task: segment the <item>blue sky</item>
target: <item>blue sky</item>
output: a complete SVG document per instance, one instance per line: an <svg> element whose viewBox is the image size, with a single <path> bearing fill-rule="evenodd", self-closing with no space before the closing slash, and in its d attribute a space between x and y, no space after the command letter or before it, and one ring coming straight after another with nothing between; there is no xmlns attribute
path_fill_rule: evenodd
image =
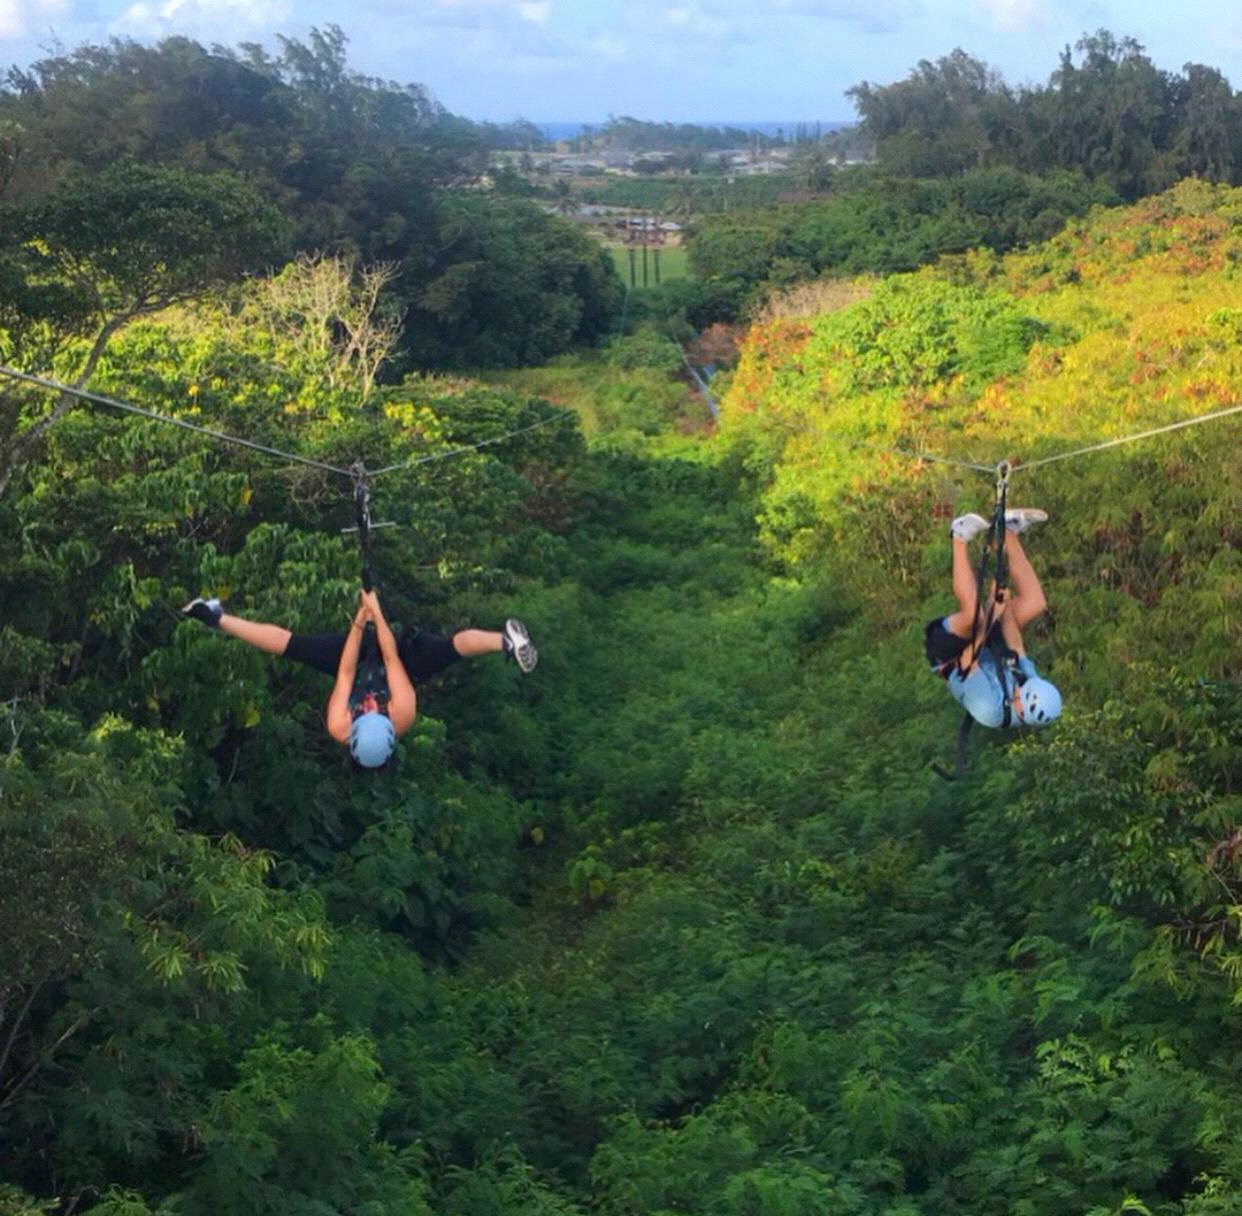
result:
<svg viewBox="0 0 1242 1216"><path fill-rule="evenodd" d="M933 59L959 47L988 61L1012 83L1045 82L1063 45L1100 26L1139 39L1159 67L1174 71L1190 60L1220 68L1237 88L1242 86L1242 6L1227 2L1145 0L627 0L278 0L0 0L0 64L26 65L57 41L66 48L119 35L149 42L176 32L206 43L271 42L276 32L302 37L311 26L335 22L350 36L352 65L369 74L426 85L451 110L477 119L599 120L610 114L679 121L852 119L845 89L863 79L883 84L903 77L920 58Z"/></svg>

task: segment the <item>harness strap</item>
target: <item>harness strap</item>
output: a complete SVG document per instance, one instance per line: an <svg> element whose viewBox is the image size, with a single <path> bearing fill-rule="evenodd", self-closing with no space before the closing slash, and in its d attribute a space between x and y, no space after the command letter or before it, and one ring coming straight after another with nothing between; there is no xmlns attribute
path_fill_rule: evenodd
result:
<svg viewBox="0 0 1242 1216"><path fill-rule="evenodd" d="M1007 664L1001 648L987 644L994 622L995 600L984 614L983 609L983 590L990 557L994 555L994 581L997 597L1006 590L1007 572L1004 549L1007 485L1011 467L1007 460L997 464L996 495L987 538L984 544L976 577L976 601L974 619L972 623L972 643L978 638L981 647L990 651L1002 699L1002 728L1008 728L1012 724L1013 714L1006 676ZM974 719L966 712L959 727L955 759L955 771L952 776L939 764L932 764L933 770L944 779L951 781L961 779L965 772L968 759L968 738ZM976 649L965 675L980 661L980 654ZM936 670L943 675L948 667L948 662Z"/></svg>
<svg viewBox="0 0 1242 1216"><path fill-rule="evenodd" d="M360 457L350 468L350 473L354 483L354 497L356 524L358 533L362 565L361 578L363 589L369 592L374 588L370 562L370 499L366 468Z"/></svg>
<svg viewBox="0 0 1242 1216"><path fill-rule="evenodd" d="M963 778L967 767L969 736L974 720L968 712L963 717L958 730L955 754L954 771L951 773L938 763L933 763L931 766L934 772L944 780L952 782Z"/></svg>
<svg viewBox="0 0 1242 1216"><path fill-rule="evenodd" d="M351 708L356 707L368 695L374 695L382 711L386 707L389 693L386 681L386 673L378 647L373 622L367 620L359 650L359 657L349 701Z"/></svg>
<svg viewBox="0 0 1242 1216"><path fill-rule="evenodd" d="M991 649L995 672L1002 700L1002 728L1009 728L1013 721L1010 687L1011 682L1007 680L1008 664L1000 648L996 647Z"/></svg>
<svg viewBox="0 0 1242 1216"><path fill-rule="evenodd" d="M986 539L983 546L976 576L976 602L972 630L972 643L976 638L985 647L994 621L995 601L990 604L985 615L983 609L983 589L987 573L989 557L994 556L993 580L997 597L1005 593L1007 578L1007 572L1004 551L1006 496L1010 466L1007 461L997 465L996 497ZM979 662L980 656L977 648L966 673ZM980 629L981 617L984 623Z"/></svg>

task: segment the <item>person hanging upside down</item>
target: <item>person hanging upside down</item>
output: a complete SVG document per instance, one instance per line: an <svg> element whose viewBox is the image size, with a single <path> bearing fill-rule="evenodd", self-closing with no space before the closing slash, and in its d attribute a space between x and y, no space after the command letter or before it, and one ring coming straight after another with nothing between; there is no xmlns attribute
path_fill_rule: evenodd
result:
<svg viewBox="0 0 1242 1216"><path fill-rule="evenodd" d="M255 622L225 612L218 599L195 598L182 609L182 613L264 652L297 661L336 678L325 710L327 731L334 740L349 747L353 759L366 768L377 768L388 761L396 739L410 728L416 715L416 688L457 661L497 651L516 664L524 674L534 670L538 656L524 624L510 618L501 632L465 628L450 637L409 629L397 641L384 616L375 592L360 591L358 608L348 633L296 634L278 625ZM359 664L368 623L374 626L374 641L383 670L383 680L359 679ZM369 656L363 654L364 669Z"/></svg>
<svg viewBox="0 0 1242 1216"><path fill-rule="evenodd" d="M1024 647L1022 630L1045 611L1046 602L1041 585L1019 541L1019 534L1033 524L1047 520L1046 511L1019 507L1005 512L1005 559L1013 584L1012 593L997 592L994 584L982 606L977 605L979 591L967 551L968 542L991 526L978 514L967 514L952 520L952 585L958 608L953 614L927 622L924 633L925 653L933 671L944 678L949 692L974 720L991 729L1011 725L1045 726L1061 713L1061 697L1055 686L1038 674Z"/></svg>

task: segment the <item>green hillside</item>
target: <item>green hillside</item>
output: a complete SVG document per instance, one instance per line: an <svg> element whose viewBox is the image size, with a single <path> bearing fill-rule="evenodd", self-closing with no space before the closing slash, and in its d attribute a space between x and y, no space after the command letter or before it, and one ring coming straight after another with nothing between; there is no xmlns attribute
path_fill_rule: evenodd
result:
<svg viewBox="0 0 1242 1216"><path fill-rule="evenodd" d="M948 602L948 517L989 505L989 477L855 446L909 447L974 461L1029 460L1235 404L1242 365L1241 193L1190 184L1129 209L1101 212L1021 255L966 255L916 275L882 280L841 312L755 328L723 396L720 433L697 435L673 407L683 390L667 375L658 411L626 395L653 367L601 363L590 438L563 424L376 480L380 590L394 617L445 628L521 615L542 651L532 677L482 658L427 689L395 770L359 776L321 731L325 680L229 642L175 612L188 596L214 590L244 612L304 630L344 627L357 589L346 482L99 408L72 408L20 464L0 504L0 690L0 1214L69 1211L99 1216L279 1215L604 1216L1228 1216L1242 1208L1239 944L1242 494L1237 417L1013 476L1012 498L1051 512L1029 545L1052 604L1028 644L1067 697L1064 719L1044 734L978 740L968 780L950 786L928 769L951 752L958 713L921 658L920 626ZM516 388L421 376L365 394L330 329L282 325L270 283L158 316L119 332L91 383L102 391L338 466L362 452L373 468L502 436L548 416L548 404ZM3 389L7 421L21 431L48 408L33 390ZM581 364L548 379L580 394Z"/></svg>

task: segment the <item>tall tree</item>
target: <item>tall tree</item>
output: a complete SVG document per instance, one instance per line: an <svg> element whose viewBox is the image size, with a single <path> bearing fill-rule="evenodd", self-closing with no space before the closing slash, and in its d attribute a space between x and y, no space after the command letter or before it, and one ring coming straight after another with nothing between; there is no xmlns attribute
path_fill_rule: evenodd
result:
<svg viewBox="0 0 1242 1216"><path fill-rule="evenodd" d="M112 335L129 321L201 295L211 287L263 266L278 254L287 231L279 213L239 179L229 174L196 174L180 169L149 166L130 161L116 164L91 177L75 179L40 202L0 212L0 246L6 250L0 269L18 290L8 299L9 327L27 364L44 365L72 336L86 339L70 383L79 388L91 375ZM48 429L74 404L74 398L63 394L50 409L24 418L17 399L11 394L4 403L3 440L0 450L0 494L6 488L15 468Z"/></svg>
<svg viewBox="0 0 1242 1216"><path fill-rule="evenodd" d="M1031 107L1041 134L1033 168L1075 167L1091 177L1104 177L1113 182L1125 197L1135 198L1147 188L1158 149L1166 143L1170 129L1170 79L1155 67L1136 40L1100 30L1077 41L1078 60L1067 46L1047 88L1032 96Z"/></svg>
<svg viewBox="0 0 1242 1216"><path fill-rule="evenodd" d="M1239 129L1240 109L1230 84L1219 70L1199 64L1189 63L1184 66L1182 75L1172 81L1171 94L1174 134L1168 153L1169 171L1158 185L1169 184L1181 177L1193 175L1215 182L1236 181L1242 162L1242 133Z"/></svg>
<svg viewBox="0 0 1242 1216"><path fill-rule="evenodd" d="M934 62L922 60L906 79L883 87L863 81L846 92L859 111L865 136L875 143L878 159L893 171L918 175L949 173L990 164L995 160L995 134L1012 102L1012 95L995 70L959 48Z"/></svg>

